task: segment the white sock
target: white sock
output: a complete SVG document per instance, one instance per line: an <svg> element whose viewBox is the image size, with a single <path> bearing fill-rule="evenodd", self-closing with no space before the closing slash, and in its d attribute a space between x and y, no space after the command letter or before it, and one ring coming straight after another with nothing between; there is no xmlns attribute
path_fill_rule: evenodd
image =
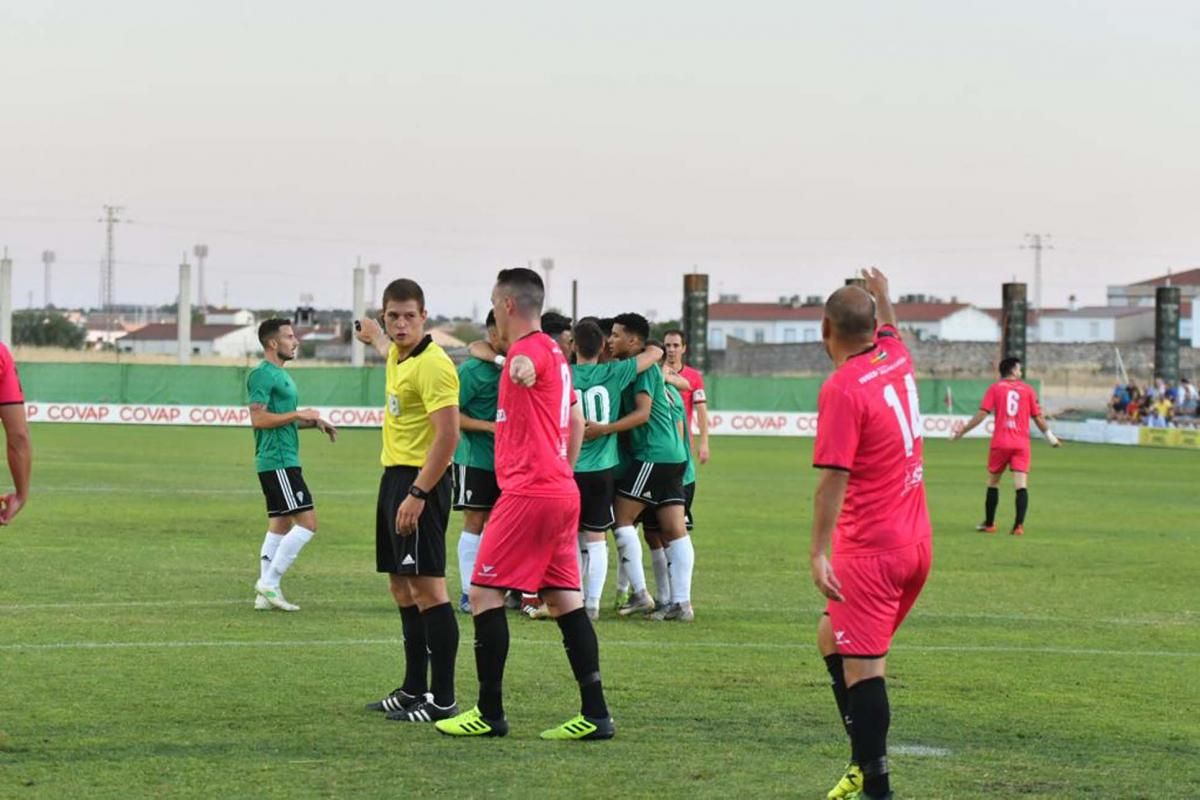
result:
<svg viewBox="0 0 1200 800"><path fill-rule="evenodd" d="M270 573L265 582L272 586L278 586L281 579L291 566L303 548L314 536L313 532L296 524L283 538L271 563Z"/></svg>
<svg viewBox="0 0 1200 800"><path fill-rule="evenodd" d="M278 534L268 531L263 542L260 554L260 578L265 581L269 577L271 564L281 543L286 536L283 534Z"/></svg>
<svg viewBox="0 0 1200 800"><path fill-rule="evenodd" d="M641 544L635 526L624 526L617 528L614 532L618 550L620 562L624 565L631 592L635 594L646 590L646 584Z"/></svg>
<svg viewBox="0 0 1200 800"><path fill-rule="evenodd" d="M668 543L666 548L669 565L670 579L672 592L671 599L673 603L689 604L694 566L695 552L690 536L686 536Z"/></svg>
<svg viewBox="0 0 1200 800"><path fill-rule="evenodd" d="M457 547L461 589L462 593L469 593L471 578L473 574L475 563L481 540L481 534L470 532L465 530L461 532Z"/></svg>
<svg viewBox="0 0 1200 800"><path fill-rule="evenodd" d="M584 586L589 563L586 534L585 532L579 530L577 545L577 559L582 591Z"/></svg>
<svg viewBox="0 0 1200 800"><path fill-rule="evenodd" d="M598 609L608 569L608 549L607 540L587 543L587 560L588 566L585 576L584 586L585 604L588 608Z"/></svg>
<svg viewBox="0 0 1200 800"><path fill-rule="evenodd" d="M650 549L652 565L655 577L655 599L661 606L671 602L671 578L668 563L666 548Z"/></svg>

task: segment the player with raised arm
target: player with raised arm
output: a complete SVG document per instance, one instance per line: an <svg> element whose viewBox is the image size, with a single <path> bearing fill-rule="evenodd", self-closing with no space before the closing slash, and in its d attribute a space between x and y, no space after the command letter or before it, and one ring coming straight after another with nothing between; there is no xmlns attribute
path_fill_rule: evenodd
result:
<svg viewBox="0 0 1200 800"><path fill-rule="evenodd" d="M0 526L8 525L24 507L28 501L32 467L32 447L27 420L23 393L13 356L5 344L0 343L0 420L5 432L7 461L14 488L13 492L0 496Z"/></svg>
<svg viewBox="0 0 1200 800"><path fill-rule="evenodd" d="M600 600L608 569L607 530L613 527L614 471L619 462L617 433L609 433L584 441L575 470L575 478L581 497L580 533L583 556L584 601L588 616L594 620L598 618ZM622 393L637 380L638 375L648 369L661 357L662 350L652 345L635 358L599 363L605 347L604 335L595 321L585 319L574 327L576 362L572 367L573 384L577 402L581 405L586 422L601 425L612 423L620 410Z"/></svg>
<svg viewBox="0 0 1200 800"><path fill-rule="evenodd" d="M836 368L820 389L814 467L820 471L814 502L810 563L812 581L829 602L818 626L817 643L832 681L833 694L851 743L851 764L828 798L891 798L886 743L891 714L886 687L886 658L893 636L917 598L931 569L932 539L923 480L923 440L912 357L900 337L884 274L874 269L864 271L867 289L849 285L833 293L826 303L822 331L825 347Z"/></svg>
<svg viewBox="0 0 1200 800"><path fill-rule="evenodd" d="M615 734L600 680L598 644L580 592L577 546L580 500L572 470L582 445L584 418L572 387L571 371L559 346L539 328L544 289L541 278L530 269L500 271L492 296L498 327L509 354L501 381L496 436L496 468L502 494L495 507L477 559L470 596L474 613L476 666L480 684L478 706L435 727L444 734L458 736L503 736L509 731L503 708L502 683L510 636L504 606L504 589L539 592L560 628L564 646L581 695L581 714L540 735L551 740L608 739Z"/></svg>
<svg viewBox="0 0 1200 800"><path fill-rule="evenodd" d="M622 400L623 417L610 425L588 425L587 437L628 430L632 462L618 483L615 509L616 527L614 533L632 591L628 601L617 612L623 616L655 611L655 603L647 591L640 544L634 525L644 509L656 515L665 547L670 576L672 599L667 618L691 622L694 618L690 595L695 553L686 526L683 480L688 456L686 441L681 438L667 401L663 373L657 364L640 375L634 386L626 390ZM649 324L640 314L628 313L615 317L609 347L614 358L630 357L643 352L649 335Z"/></svg>
<svg viewBox="0 0 1200 800"><path fill-rule="evenodd" d="M286 600L280 586L282 578L317 531L317 522L314 500L304 480L299 458L299 428L317 428L334 442L338 431L312 408L298 410L298 392L295 384L283 365L297 356L299 343L290 321L272 317L259 326L258 337L264 351L263 360L247 375L247 389L251 423L254 435L256 468L267 505L268 529L260 551L260 575L255 585L255 608L261 610L277 609L292 612L300 608Z"/></svg>
<svg viewBox="0 0 1200 800"><path fill-rule="evenodd" d="M468 594L476 556L486 521L500 494L494 469L494 437L501 365L494 356L486 361L473 358L466 359L458 368L460 387L459 400L461 437L454 458L454 510L463 511L463 530L460 535L457 548L461 590L458 609L464 613L471 613ZM493 312L489 311L485 323L488 343L496 355L502 352Z"/></svg>
<svg viewBox="0 0 1200 800"><path fill-rule="evenodd" d="M975 527L977 531L995 533L995 516L999 501L999 484L1006 468L1012 471L1015 490L1015 518L1011 535L1024 535L1024 523L1028 508L1028 475L1031 463L1030 420L1034 421L1052 447L1060 447L1061 443L1048 426L1040 408L1035 389L1022 381L1022 365L1019 358L1011 357L1001 360L999 367L1001 380L989 387L983 398L980 410L965 425L954 432L952 438L957 441L994 413L995 421L989 453L984 521Z"/></svg>
<svg viewBox="0 0 1200 800"><path fill-rule="evenodd" d="M459 383L453 362L423 329L428 316L422 287L408 278L390 282L382 295L384 330L371 318L357 322L359 340L372 345L386 358L386 403L382 433L382 467L376 514L376 570L388 574L389 588L401 616L406 664L404 683L382 700L367 705L367 709L386 712L388 719L407 722L432 722L458 714L453 681L460 633L445 582L446 548L445 536L451 505L451 461L459 439Z"/></svg>

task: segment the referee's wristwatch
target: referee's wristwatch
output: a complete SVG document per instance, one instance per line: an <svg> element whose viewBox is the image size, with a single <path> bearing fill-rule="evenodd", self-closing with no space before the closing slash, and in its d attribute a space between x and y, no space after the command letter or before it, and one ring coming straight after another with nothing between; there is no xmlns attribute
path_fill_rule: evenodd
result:
<svg viewBox="0 0 1200 800"><path fill-rule="evenodd" d="M428 500L430 493L413 484L408 488L408 494L422 501Z"/></svg>

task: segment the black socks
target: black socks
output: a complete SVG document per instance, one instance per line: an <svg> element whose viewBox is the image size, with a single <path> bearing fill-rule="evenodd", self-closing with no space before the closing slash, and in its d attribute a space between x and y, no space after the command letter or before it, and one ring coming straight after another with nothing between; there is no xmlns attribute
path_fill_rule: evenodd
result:
<svg viewBox="0 0 1200 800"><path fill-rule="evenodd" d="M434 697L434 703L444 708L455 703L455 668L459 639L458 627L452 605L448 602L426 609L420 616L424 625L425 637L428 647L428 657L431 667L431 691Z"/></svg>
<svg viewBox="0 0 1200 800"><path fill-rule="evenodd" d="M600 681L598 643L594 629L583 607L566 614L559 616L557 620L563 639L563 644L574 675L580 687L581 699L581 714L591 718L605 718L609 716Z"/></svg>
<svg viewBox="0 0 1200 800"><path fill-rule="evenodd" d="M853 746L852 720L849 714L849 707L848 692L845 681L842 655L836 653L824 657L825 664L831 678L831 686L840 716L847 734ZM851 762L857 764L857 759L852 750Z"/></svg>
<svg viewBox="0 0 1200 800"><path fill-rule="evenodd" d="M853 748L864 776L863 793L869 797L886 797L891 789L888 772L886 740L890 721L890 709L884 677L877 677L861 681L848 689L849 714L854 723L851 729Z"/></svg>
<svg viewBox="0 0 1200 800"><path fill-rule="evenodd" d="M985 512L984 523L989 526L994 524L999 501L999 491L998 487L988 487L986 491Z"/></svg>
<svg viewBox="0 0 1200 800"><path fill-rule="evenodd" d="M423 623L421 613L416 605L398 607L401 618L406 662L405 676L401 689L408 694L421 697L428 689L427 678L429 659L425 627Z"/></svg>
<svg viewBox="0 0 1200 800"><path fill-rule="evenodd" d="M1028 489L1018 489L1016 492L1016 514L1014 526L1022 526L1024 522L1028 506Z"/></svg>
<svg viewBox="0 0 1200 800"><path fill-rule="evenodd" d="M509 647L509 634L505 606L479 613L473 618L475 633L475 658L480 687L478 705L481 715L487 720L500 720L504 715L502 700L502 680Z"/></svg>

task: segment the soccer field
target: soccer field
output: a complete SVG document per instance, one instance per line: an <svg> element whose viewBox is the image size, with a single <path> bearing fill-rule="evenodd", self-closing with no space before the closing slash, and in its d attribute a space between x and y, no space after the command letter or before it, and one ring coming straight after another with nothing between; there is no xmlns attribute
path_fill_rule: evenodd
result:
<svg viewBox="0 0 1200 800"><path fill-rule="evenodd" d="M304 437L305 472L318 504L320 530L284 583L300 614L251 610L265 516L246 430L42 425L35 428L35 491L31 505L0 540L0 797L659 797L825 797L848 753L813 634L821 603L808 578L806 554L814 479L810 439L717 439L699 482L694 625L617 620L607 608L598 626L604 680L619 733L611 743L548 743L536 734L577 712L577 696L555 624L513 617L505 702L513 732L504 740L450 740L426 726L391 723L361 707L400 683L399 619L373 562L378 431L344 431L334 446L314 433ZM979 534L986 441L929 441L925 468L936 538L933 576L890 656L892 784L901 797L1200 797L1200 520L1195 499L1200 458L1190 452L1076 445L1058 451L1036 446L1026 537ZM475 693L470 621L459 614L462 637L458 671L460 704L472 705ZM1003 531L1012 520L1012 486L1005 482L999 522Z"/></svg>

